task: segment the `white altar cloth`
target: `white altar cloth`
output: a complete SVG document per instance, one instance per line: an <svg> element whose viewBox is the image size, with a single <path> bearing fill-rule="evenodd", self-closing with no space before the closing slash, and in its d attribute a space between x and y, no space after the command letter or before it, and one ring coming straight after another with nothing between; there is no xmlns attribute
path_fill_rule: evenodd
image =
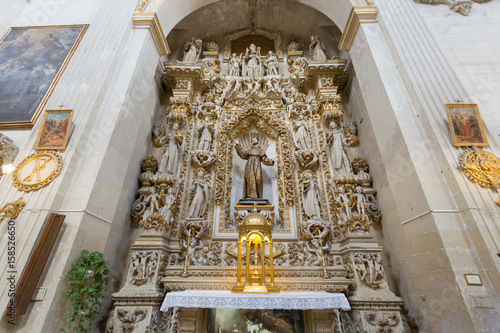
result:
<svg viewBox="0 0 500 333"><path fill-rule="evenodd" d="M167 293L161 307L161 311L166 311L172 307L199 308L222 308L245 309L295 309L299 310L322 309L340 309L347 311L351 309L348 301L344 294L340 293L314 292L282 292L278 294L233 294L229 291L186 290L186 291L171 292Z"/></svg>

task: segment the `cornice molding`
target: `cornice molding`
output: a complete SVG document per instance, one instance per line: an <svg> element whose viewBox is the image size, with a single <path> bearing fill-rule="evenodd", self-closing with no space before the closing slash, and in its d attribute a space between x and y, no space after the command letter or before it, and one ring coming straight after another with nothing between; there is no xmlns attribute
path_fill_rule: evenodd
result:
<svg viewBox="0 0 500 333"><path fill-rule="evenodd" d="M365 23L378 23L377 17L378 11L376 6L356 6L352 8L342 36L339 45L339 49L342 51L349 51L359 28L360 24Z"/></svg>
<svg viewBox="0 0 500 333"><path fill-rule="evenodd" d="M171 52L168 45L160 23L157 17L156 13L147 13L135 12L133 16L133 29L148 29L152 37L158 52L160 56L163 55L167 55Z"/></svg>

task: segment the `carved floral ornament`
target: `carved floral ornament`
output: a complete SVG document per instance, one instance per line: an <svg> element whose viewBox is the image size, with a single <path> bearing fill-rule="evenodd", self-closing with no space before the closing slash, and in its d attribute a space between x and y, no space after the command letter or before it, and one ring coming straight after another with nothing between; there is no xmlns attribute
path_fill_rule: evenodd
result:
<svg viewBox="0 0 500 333"><path fill-rule="evenodd" d="M25 205L26 203L25 201L22 197L20 198L14 202L9 203L5 203L1 208L0 206L0 223L4 221L5 219L9 219L14 220L12 219L18 218L17 217L22 209Z"/></svg>
<svg viewBox="0 0 500 333"><path fill-rule="evenodd" d="M459 165L458 169L465 173L469 180L480 185L482 187L488 187L497 192L500 187L500 160L493 155L477 148L471 148L461 152L459 159ZM496 201L496 205L500 206L500 196Z"/></svg>
<svg viewBox="0 0 500 333"><path fill-rule="evenodd" d="M492 0L434 0L414 0L415 2L425 4L436 5L440 4L447 5L451 8L450 9L462 15L467 16L471 11L474 3L484 3Z"/></svg>

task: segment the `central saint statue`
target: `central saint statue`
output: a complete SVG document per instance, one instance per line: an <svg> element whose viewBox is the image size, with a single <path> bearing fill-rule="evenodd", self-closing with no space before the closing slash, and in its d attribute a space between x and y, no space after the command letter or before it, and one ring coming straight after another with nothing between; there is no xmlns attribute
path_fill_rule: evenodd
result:
<svg viewBox="0 0 500 333"><path fill-rule="evenodd" d="M234 139L235 147L238 155L243 159L248 160L245 167L243 197L245 199L261 199L263 195L263 185L261 163L271 167L276 162L278 162L278 158L274 159L271 159L267 157L264 150L260 147L258 138L255 136L252 140L252 147L245 151L239 144L238 139Z"/></svg>

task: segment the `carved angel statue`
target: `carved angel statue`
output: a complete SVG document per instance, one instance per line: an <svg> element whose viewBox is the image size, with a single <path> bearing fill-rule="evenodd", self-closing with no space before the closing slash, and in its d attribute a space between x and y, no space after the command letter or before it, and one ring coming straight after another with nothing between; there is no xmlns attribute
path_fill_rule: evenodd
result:
<svg viewBox="0 0 500 333"><path fill-rule="evenodd" d="M205 179L205 174L203 170L200 170L197 175L198 177L193 183L191 190L194 194L188 213L188 218L202 218L208 206L210 198L210 184Z"/></svg>
<svg viewBox="0 0 500 333"><path fill-rule="evenodd" d="M321 266L323 262L324 258L323 252L324 250L328 250L328 246L327 245L323 246L321 245L321 241L318 239L314 238L310 240L312 241L306 243L306 247L308 251L312 253L307 260L311 266Z"/></svg>
<svg viewBox="0 0 500 333"><path fill-rule="evenodd" d="M301 183L302 203L305 214L307 215L309 219L317 220L321 220L321 207L322 197L321 192L319 187L316 183L312 172L307 172L304 178Z"/></svg>
<svg viewBox="0 0 500 333"><path fill-rule="evenodd" d="M303 115L300 115L297 121L293 126L294 132L294 141L296 146L299 150L312 149L312 145L310 136L308 132L306 122Z"/></svg>
<svg viewBox="0 0 500 333"><path fill-rule="evenodd" d="M244 68L244 76L248 77L253 80L261 76L261 64L260 47L257 47L252 43L249 48L246 49L245 57L244 58L246 62Z"/></svg>
<svg viewBox="0 0 500 333"><path fill-rule="evenodd" d="M161 161L158 169L160 173L165 173L175 175L179 162L180 149L182 144L182 136L178 133L177 133L179 125L177 122L172 125L172 130L167 133L164 138L160 139L160 142L164 142L166 143Z"/></svg>
<svg viewBox="0 0 500 333"><path fill-rule="evenodd" d="M339 128L335 121L332 120L329 125L330 131L327 136L327 143L329 160L333 170L333 176L341 174L345 174L352 173L351 166L347 155L345 149L350 146L350 142L345 136L341 128Z"/></svg>
<svg viewBox="0 0 500 333"><path fill-rule="evenodd" d="M312 55L312 60L317 61L325 61L326 59L326 48L323 42L320 41L318 36L316 35L310 37L311 41L311 43L309 47L311 57Z"/></svg>
<svg viewBox="0 0 500 333"><path fill-rule="evenodd" d="M240 76L240 68L242 64L242 58L243 54L241 54L238 56L237 57L236 53L233 53L231 59L230 59L228 64L229 66L229 71L228 75L231 76L236 76L234 77Z"/></svg>
<svg viewBox="0 0 500 333"><path fill-rule="evenodd" d="M205 117L204 121L198 128L198 132L201 133L200 136L198 146L198 150L205 151L209 151L211 150L212 140L213 140L212 135L213 128L210 126L211 124L209 117Z"/></svg>
<svg viewBox="0 0 500 333"><path fill-rule="evenodd" d="M271 51L269 51L264 63L264 65L266 69L266 74L269 75L273 75L277 76L279 75L278 70L279 65L278 62L276 55Z"/></svg>
<svg viewBox="0 0 500 333"><path fill-rule="evenodd" d="M184 48L184 56L182 61L185 62L194 62L198 61L198 59L201 53L202 45L202 40L200 39L196 39L192 36L191 41L187 41Z"/></svg>

